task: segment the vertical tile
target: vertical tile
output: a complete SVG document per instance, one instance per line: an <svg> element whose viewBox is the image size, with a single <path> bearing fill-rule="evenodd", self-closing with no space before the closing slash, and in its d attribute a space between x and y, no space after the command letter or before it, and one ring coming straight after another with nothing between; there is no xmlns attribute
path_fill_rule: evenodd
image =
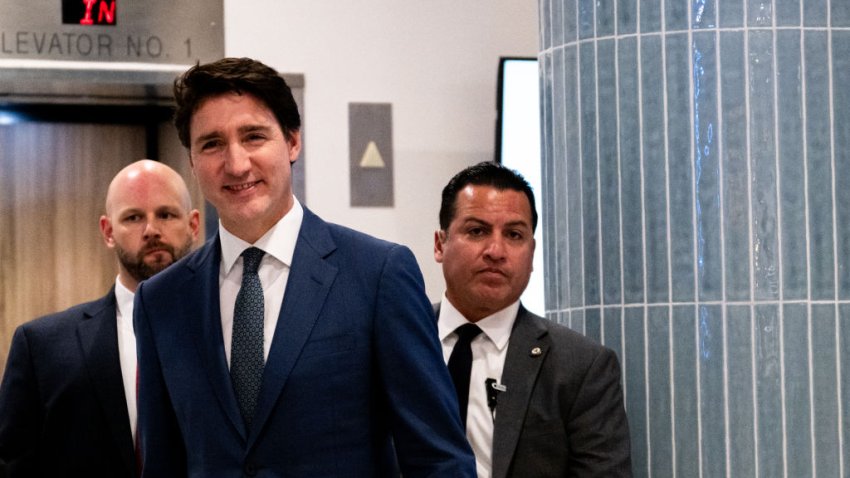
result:
<svg viewBox="0 0 850 478"><path fill-rule="evenodd" d="M551 10L551 3L559 1L560 0L539 0L539 7L540 11L539 20L539 30L541 50L545 51L551 47L551 24L552 18L549 13Z"/></svg>
<svg viewBox="0 0 850 478"><path fill-rule="evenodd" d="M594 46L591 42L580 45L581 97L581 130L582 134L581 145L582 187L584 281L585 305L600 305L600 250L598 202L597 143L597 128L595 58Z"/></svg>
<svg viewBox="0 0 850 478"><path fill-rule="evenodd" d="M838 260L838 300L850 300L850 239L850 187L847 187L847 180L850 176L850 157L847 153L850 149L850 100L850 91L845 85L850 84L850 31L833 31L833 76L834 94L833 101L835 154L835 170L836 186L835 190L836 218L836 241L838 257L844 259ZM846 464L850 469L850 461Z"/></svg>
<svg viewBox="0 0 850 478"><path fill-rule="evenodd" d="M828 9L827 4L828 0L803 0L803 25L806 27L823 27L827 26L827 13Z"/></svg>
<svg viewBox="0 0 850 478"><path fill-rule="evenodd" d="M575 310L570 313L568 326L575 331L584 335L585 331L585 326L584 328L586 310L578 309L580 310Z"/></svg>
<svg viewBox="0 0 850 478"><path fill-rule="evenodd" d="M566 139L563 128L566 121L566 106L569 102L568 97L575 96L565 88L565 48L558 48L552 52L551 92L548 96L553 98L553 105L544 113L544 117L551 116L551 122L546 129L552 145L549 164L544 166L544 173L541 178L545 190L552 191L553 195L548 195L549 203L543 203L546 228L554 229L554 234L544 234L544 240L551 249L544 250L550 256L547 264L548 280L544 281L546 288L546 300L559 310L569 306L569 266L567 255L567 247L568 231L566 227L567 195L565 177Z"/></svg>
<svg viewBox="0 0 850 478"><path fill-rule="evenodd" d="M716 4L717 0L692 0L692 12L691 25L695 29L715 28L717 19Z"/></svg>
<svg viewBox="0 0 850 478"><path fill-rule="evenodd" d="M667 222L667 181L665 156L664 89L663 45L661 36L643 36L641 43L642 135L643 143L642 158L644 165L644 199L646 263L646 300L650 303L664 303L670 301ZM680 161L671 158L671 167ZM629 181L637 181L641 178L637 176Z"/></svg>
<svg viewBox="0 0 850 478"><path fill-rule="evenodd" d="M569 263L569 307L580 307L585 305L583 287L584 283L582 237L582 217L583 206L582 201L581 150L580 123L581 99L579 95L579 82L576 73L580 71L580 65L578 59L578 45L565 48L564 86L566 94L566 100L564 133L566 137L566 174L567 206L565 213L567 218L568 240L569 245L564 258Z"/></svg>
<svg viewBox="0 0 850 478"><path fill-rule="evenodd" d="M636 49L636 38L628 37L620 40L618 44L619 98L619 147L622 215L623 283L623 299L625 303L639 303L644 301L643 278L643 238L641 189L640 150L640 127L637 54Z"/></svg>
<svg viewBox="0 0 850 478"><path fill-rule="evenodd" d="M681 34L669 34L666 39L666 64L668 131L668 172L670 221L668 226L671 237L672 301L677 302L686 302L695 300L694 281L693 181L692 162L684 158L691 158L691 133L692 121L690 105L689 68L689 58L690 52L687 35Z"/></svg>
<svg viewBox="0 0 850 478"><path fill-rule="evenodd" d="M719 26L722 28L737 28L743 26L744 14L744 0L718 0L719 22Z"/></svg>
<svg viewBox="0 0 850 478"><path fill-rule="evenodd" d="M603 325L603 345L613 350L617 355L622 365L624 358L623 331L623 308L613 308L606 311L605 318Z"/></svg>
<svg viewBox="0 0 850 478"><path fill-rule="evenodd" d="M694 33L693 38L693 55L694 139L695 150L693 154L696 196L697 271L698 275L699 299L705 301L718 300L722 298L722 274L719 197L720 193L719 168L715 131L717 126L717 74L715 33Z"/></svg>
<svg viewBox="0 0 850 478"><path fill-rule="evenodd" d="M841 369L840 384L839 392L841 397L842 409L841 426L843 441L843 450L841 450L845 471L850 465L850 405L847 404L850 399L850 304L841 304L839 307L839 348Z"/></svg>
<svg viewBox="0 0 850 478"><path fill-rule="evenodd" d="M755 300L771 300L779 298L778 217L776 181L777 183L774 111L774 91L775 73L773 69L773 35L771 31L761 30L749 31L749 88L750 122L749 126L751 167L751 201L753 241L753 285Z"/></svg>
<svg viewBox="0 0 850 478"><path fill-rule="evenodd" d="M617 0L617 33L619 36L636 33L637 29L637 2L640 0Z"/></svg>
<svg viewBox="0 0 850 478"><path fill-rule="evenodd" d="M647 336L650 343L646 346L649 351L647 368L649 393L648 401L649 421L650 465L649 476L673 476L673 453L671 384L670 367L670 308L666 306L648 308L648 315Z"/></svg>
<svg viewBox="0 0 850 478"><path fill-rule="evenodd" d="M576 0L578 3L578 35L579 39L585 39L594 37L595 24L594 9L595 0Z"/></svg>
<svg viewBox="0 0 850 478"><path fill-rule="evenodd" d="M785 0L781 1L775 2L775 8L776 26L801 26L801 13L800 2L804 0Z"/></svg>
<svg viewBox="0 0 850 478"><path fill-rule="evenodd" d="M808 313L806 304L789 304L784 306L783 329L784 347L783 351L785 374L784 380L786 429L793 432L787 434L787 450L794 450L786 455L788 476L812 476L811 409L810 397Z"/></svg>
<svg viewBox="0 0 850 478"><path fill-rule="evenodd" d="M615 35L616 19L614 14L615 8L615 0L595 0L596 14L596 38L603 38Z"/></svg>
<svg viewBox="0 0 850 478"><path fill-rule="evenodd" d="M637 476L645 475L648 469L648 453L646 409L647 378L645 364L646 345L644 335L644 308L626 308L624 312L625 348L624 381L626 397L626 409L629 420L632 452L632 468Z"/></svg>
<svg viewBox="0 0 850 478"><path fill-rule="evenodd" d="M832 214L832 186L830 146L829 89L827 58L828 46L826 33L819 31L806 31L804 35L805 55L804 71L806 84L805 96L806 100L806 125L807 141L806 148L808 163L809 254L811 281L810 287L811 299L816 300L832 299L835 295Z"/></svg>
<svg viewBox="0 0 850 478"><path fill-rule="evenodd" d="M560 311L556 316L556 322L567 327L571 327L571 322L574 311Z"/></svg>
<svg viewBox="0 0 850 478"><path fill-rule="evenodd" d="M720 133L723 153L723 214L725 257L726 299L730 301L750 301L750 261L748 175L748 158L746 131L746 81L743 46L744 42L743 33L738 31L730 31L720 33L721 64L722 128Z"/></svg>
<svg viewBox="0 0 850 478"><path fill-rule="evenodd" d="M540 128L542 133L540 145L542 158L557 158L554 149L554 143L558 141L558 135L554 134L553 116L552 111L563 97L561 93L553 90L553 79L552 63L553 53L549 52L538 59L539 79L538 83L540 98ZM536 194L536 201L544 206L544 212L552 203L547 204L548 198L541 197L541 193L539 190ZM551 227L555 222L545 222L547 227ZM544 174L541 179L547 182L549 178ZM548 241L551 237L546 237L543 241Z"/></svg>
<svg viewBox="0 0 850 478"><path fill-rule="evenodd" d="M698 423L698 395L696 377L697 356L696 327L696 306L674 306L672 322L673 356L673 382L675 391L673 405L674 431L674 451L676 467L674 476L687 477L698 477L700 464L698 445L700 438Z"/></svg>
<svg viewBox="0 0 850 478"><path fill-rule="evenodd" d="M601 320L602 313L600 308L592 308L585 311L583 335L597 342L601 342L601 334L602 318Z"/></svg>
<svg viewBox="0 0 850 478"><path fill-rule="evenodd" d="M832 27L835 28L843 28L850 27L850 2L843 0L830 0L830 12Z"/></svg>
<svg viewBox="0 0 850 478"><path fill-rule="evenodd" d="M747 0L747 25L752 28L763 27L770 27L773 23L773 0Z"/></svg>
<svg viewBox="0 0 850 478"><path fill-rule="evenodd" d="M756 476L755 459L755 421L753 397L753 390L752 319L750 306L728 306L726 317L726 334L728 389L729 457L729 476Z"/></svg>
<svg viewBox="0 0 850 478"><path fill-rule="evenodd" d="M562 10L564 26L563 30L564 32L564 38L565 44L570 44L577 41L577 32L578 28L577 23L578 19L577 14L577 0L560 0L563 6Z"/></svg>
<svg viewBox="0 0 850 478"><path fill-rule="evenodd" d="M785 31L779 30L777 34L776 60L778 68L777 74L778 118L780 177L779 181L780 195L780 207L782 214L782 266L783 296L784 300L798 300L806 298L808 287L807 280L805 202L805 169L803 147L802 88L800 83L801 67L801 53L800 32L796 30Z"/></svg>
<svg viewBox="0 0 850 478"><path fill-rule="evenodd" d="M640 33L652 33L661 31L662 20L661 13L662 12L661 5L663 0L639 0L640 10Z"/></svg>
<svg viewBox="0 0 850 478"><path fill-rule="evenodd" d="M818 476L840 476L840 451L838 447L840 430L840 418L838 414L838 377L836 363L837 354L836 343L836 307L831 304L816 304L811 307L812 345L812 368L813 372L812 381L814 420L815 452L816 471Z"/></svg>
<svg viewBox="0 0 850 478"><path fill-rule="evenodd" d="M688 29L688 1L674 0L663 0L665 4L663 11L666 18L664 19L667 31L683 31Z"/></svg>
<svg viewBox="0 0 850 478"><path fill-rule="evenodd" d="M561 0L550 0L551 4L548 22L550 26L550 32L551 44L554 49L563 45L564 45L564 30L565 26L564 21L564 2Z"/></svg>
<svg viewBox="0 0 850 478"><path fill-rule="evenodd" d="M758 467L760 476L783 476L782 418L781 397L780 332L778 307L773 305L757 305L755 309L756 331L755 329L756 383L758 434Z"/></svg>
<svg viewBox="0 0 850 478"><path fill-rule="evenodd" d="M602 258L602 295L604 304L621 304L621 272L622 268L620 258L620 211L618 153L617 142L618 133L616 96L617 92L615 44L613 40L599 40L597 51L598 91L598 160L600 197L600 217Z"/></svg>
<svg viewBox="0 0 850 478"><path fill-rule="evenodd" d="M723 312L721 306L704 306L698 307L699 319L699 360L700 394L702 433L701 447L702 453L702 476L724 476L726 472L725 468L726 456L725 435L726 437L725 420L724 385L723 380L724 367L723 350L724 346L723 329Z"/></svg>

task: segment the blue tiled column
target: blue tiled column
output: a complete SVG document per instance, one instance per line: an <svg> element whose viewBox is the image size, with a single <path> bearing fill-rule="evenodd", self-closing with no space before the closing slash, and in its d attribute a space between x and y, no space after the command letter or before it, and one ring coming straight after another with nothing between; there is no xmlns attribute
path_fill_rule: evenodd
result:
<svg viewBox="0 0 850 478"><path fill-rule="evenodd" d="M615 349L622 360L636 476L714 477L719 476L850 476L850 163L850 0L540 0L541 51L540 55L544 168L543 186L548 317L568 325Z"/></svg>

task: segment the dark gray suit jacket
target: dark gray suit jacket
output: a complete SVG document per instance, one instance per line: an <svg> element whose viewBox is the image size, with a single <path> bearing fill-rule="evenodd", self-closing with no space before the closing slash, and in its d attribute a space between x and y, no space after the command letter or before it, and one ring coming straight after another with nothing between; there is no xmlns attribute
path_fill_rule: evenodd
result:
<svg viewBox="0 0 850 478"><path fill-rule="evenodd" d="M629 428L623 402L619 361L613 351L566 327L532 314L521 305L510 338L501 383L508 389L498 395L494 428L492 478L603 477L631 477ZM439 304L434 309L439 318Z"/></svg>
<svg viewBox="0 0 850 478"><path fill-rule="evenodd" d="M35 477L76 476L112 478L133 477L135 473L134 452L120 365L117 340L116 301L113 288L105 297L24 324L15 331L0 391L0 464L5 463L7 477Z"/></svg>

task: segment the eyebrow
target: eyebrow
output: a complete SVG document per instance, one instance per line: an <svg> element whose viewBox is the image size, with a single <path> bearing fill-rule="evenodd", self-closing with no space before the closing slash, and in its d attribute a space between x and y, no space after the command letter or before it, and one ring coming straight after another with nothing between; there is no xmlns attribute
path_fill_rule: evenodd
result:
<svg viewBox="0 0 850 478"><path fill-rule="evenodd" d="M482 225L489 227L493 227L493 224L484 220L478 218L474 216L470 216L463 219L462 224L476 223ZM530 224L523 220L518 220L505 223L504 227L515 227L519 226L527 228L531 228Z"/></svg>
<svg viewBox="0 0 850 478"><path fill-rule="evenodd" d="M237 131L239 135L257 131L264 132L271 131L273 127L266 125L254 124L250 124L239 127ZM193 144L197 144L202 143L208 140L220 137L222 134L219 130L214 131L201 135L193 141Z"/></svg>

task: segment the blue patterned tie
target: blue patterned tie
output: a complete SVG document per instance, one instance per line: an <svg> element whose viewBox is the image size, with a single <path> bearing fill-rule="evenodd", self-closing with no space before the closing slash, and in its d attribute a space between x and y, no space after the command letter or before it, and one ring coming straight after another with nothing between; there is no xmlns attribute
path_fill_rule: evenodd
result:
<svg viewBox="0 0 850 478"><path fill-rule="evenodd" d="M231 365L230 370L233 386L243 419L250 430L262 381L264 361L263 345L264 303L262 286L257 271L265 251L252 247L243 251L243 273L241 286L235 302L231 349Z"/></svg>

